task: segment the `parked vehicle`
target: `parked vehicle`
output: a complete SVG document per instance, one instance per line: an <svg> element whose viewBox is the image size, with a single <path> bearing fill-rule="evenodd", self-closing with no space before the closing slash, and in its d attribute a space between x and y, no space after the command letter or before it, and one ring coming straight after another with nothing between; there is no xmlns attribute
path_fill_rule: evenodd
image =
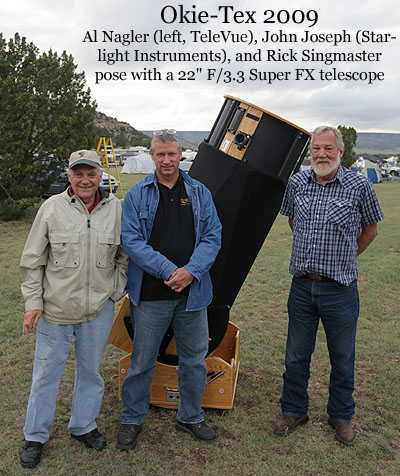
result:
<svg viewBox="0 0 400 476"><path fill-rule="evenodd" d="M110 176L105 172L103 172L101 184L100 182L100 188L103 190L109 191L110 193L110 184L111 182L111 189L112 193L116 193L118 186L118 184L115 178L110 174ZM110 181L109 180L110 177Z"/></svg>
<svg viewBox="0 0 400 476"><path fill-rule="evenodd" d="M67 169L62 172L57 180L51 184L49 189L47 193L44 194L45 198L56 194L62 193L65 189L66 190L70 184L68 180L68 176L67 174L68 170Z"/></svg>
<svg viewBox="0 0 400 476"><path fill-rule="evenodd" d="M400 167L396 166L387 166L386 171L386 173L390 174L392 176L399 176L400 174Z"/></svg>

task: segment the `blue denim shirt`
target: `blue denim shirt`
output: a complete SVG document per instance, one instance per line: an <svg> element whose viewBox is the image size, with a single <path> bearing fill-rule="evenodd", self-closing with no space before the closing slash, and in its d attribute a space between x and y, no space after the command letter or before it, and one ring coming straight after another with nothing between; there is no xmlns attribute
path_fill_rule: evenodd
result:
<svg viewBox="0 0 400 476"><path fill-rule="evenodd" d="M133 304L138 306L144 271L160 279L167 280L177 267L173 262L148 245L159 201L159 192L156 172L131 187L125 196L122 213L122 244L130 259L129 263L127 291ZM183 267L195 277L190 287L186 311L193 311L201 309L209 305L212 299L212 285L209 271L215 260L221 245L221 226L210 191L202 184L188 176L185 172L180 170L193 211L195 232L195 247L189 262Z"/></svg>

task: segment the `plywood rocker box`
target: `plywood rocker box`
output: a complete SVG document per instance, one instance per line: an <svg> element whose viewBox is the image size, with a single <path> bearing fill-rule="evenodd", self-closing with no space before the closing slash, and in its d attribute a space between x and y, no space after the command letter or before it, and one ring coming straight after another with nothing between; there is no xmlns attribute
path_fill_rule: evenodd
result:
<svg viewBox="0 0 400 476"><path fill-rule="evenodd" d="M198 152L188 175L205 184L211 192L223 228L221 249L211 270L213 286L213 300L207 310L209 330L209 352L206 358L207 370L206 384L202 404L206 408L232 409L234 403L240 360L240 329L229 320L230 309L278 213L289 177L298 170L305 156L310 139L308 132L269 112L245 101L225 95L225 101L207 139L200 144ZM166 408L177 408L179 401L178 374L179 362L175 347L172 328L168 328L161 345L151 387L150 404ZM125 296L115 316L109 342L128 353L119 360L119 393L128 371L132 347L133 333L130 317L129 297Z"/></svg>

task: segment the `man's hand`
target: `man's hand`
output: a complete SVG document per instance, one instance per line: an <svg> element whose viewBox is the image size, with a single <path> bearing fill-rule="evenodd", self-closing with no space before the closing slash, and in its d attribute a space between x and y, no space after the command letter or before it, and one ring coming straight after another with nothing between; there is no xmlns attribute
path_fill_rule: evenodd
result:
<svg viewBox="0 0 400 476"><path fill-rule="evenodd" d="M178 293L180 292L192 283L194 276L184 268L177 268L171 275L167 281L164 281L164 284L171 288L174 291Z"/></svg>
<svg viewBox="0 0 400 476"><path fill-rule="evenodd" d="M24 317L22 329L25 335L28 335L29 329L35 328L42 314L42 310L31 310L24 313Z"/></svg>

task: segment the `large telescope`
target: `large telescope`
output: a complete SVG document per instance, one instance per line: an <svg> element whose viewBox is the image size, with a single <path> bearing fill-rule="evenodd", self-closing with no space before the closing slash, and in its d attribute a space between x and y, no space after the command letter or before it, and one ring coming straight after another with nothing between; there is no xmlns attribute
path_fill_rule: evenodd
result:
<svg viewBox="0 0 400 476"><path fill-rule="evenodd" d="M211 192L222 226L222 247L211 270L211 277L213 284L213 300L208 309L209 337L209 356L216 355L228 360L226 348L238 347L238 342L234 343L235 333L229 321L229 311L279 211L285 189L291 175L298 170L307 152L310 136L308 132L276 115L247 102L231 96L225 96L225 101L206 140L200 144L198 152L189 172L190 176L206 185ZM174 351L172 327L165 335L159 351L158 366L168 373L168 367L180 365ZM128 316L124 315L126 331L132 337L128 307ZM173 399L164 406L172 406L174 393L166 389L166 395ZM120 347L115 341L115 320L110 342ZM212 403L203 406L222 408L232 408ZM238 362L233 377L236 386ZM220 343L224 349L218 354ZM233 341L229 344L223 343L227 339ZM236 357L231 355L233 363Z"/></svg>

